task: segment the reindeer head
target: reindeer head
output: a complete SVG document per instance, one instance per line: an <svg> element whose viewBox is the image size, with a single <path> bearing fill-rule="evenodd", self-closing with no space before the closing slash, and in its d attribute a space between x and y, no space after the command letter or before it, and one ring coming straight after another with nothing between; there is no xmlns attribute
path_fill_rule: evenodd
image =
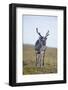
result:
<svg viewBox="0 0 68 90"><path fill-rule="evenodd" d="M47 37L49 34L49 29L45 36L43 36L38 32L38 28L36 28L36 31L40 37L39 40L39 41L44 47L46 44Z"/></svg>

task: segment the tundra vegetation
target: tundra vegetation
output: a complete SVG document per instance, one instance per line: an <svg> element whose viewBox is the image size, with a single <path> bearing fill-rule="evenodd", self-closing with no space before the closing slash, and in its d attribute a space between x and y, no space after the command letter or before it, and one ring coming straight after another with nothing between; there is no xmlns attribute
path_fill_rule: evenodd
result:
<svg viewBox="0 0 68 90"><path fill-rule="evenodd" d="M34 45L24 44L23 47L23 54L22 67L22 73L25 75L38 74L46 74L57 73L57 48L47 47L45 54L44 61L44 66L42 67L36 67L36 58L35 49Z"/></svg>

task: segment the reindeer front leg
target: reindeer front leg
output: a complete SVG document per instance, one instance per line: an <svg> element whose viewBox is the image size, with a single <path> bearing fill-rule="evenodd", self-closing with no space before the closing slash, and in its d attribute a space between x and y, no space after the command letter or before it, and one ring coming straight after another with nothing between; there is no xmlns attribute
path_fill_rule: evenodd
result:
<svg viewBox="0 0 68 90"><path fill-rule="evenodd" d="M36 55L36 66L39 67L41 66L41 60L40 53Z"/></svg>
<svg viewBox="0 0 68 90"><path fill-rule="evenodd" d="M44 67L44 62L45 52L44 50L43 57L43 65Z"/></svg>
<svg viewBox="0 0 68 90"><path fill-rule="evenodd" d="M41 51L40 56L40 66L43 67L43 53Z"/></svg>
<svg viewBox="0 0 68 90"><path fill-rule="evenodd" d="M44 55L43 57L44 53L42 51L40 56L41 60L41 67L45 66L44 65Z"/></svg>

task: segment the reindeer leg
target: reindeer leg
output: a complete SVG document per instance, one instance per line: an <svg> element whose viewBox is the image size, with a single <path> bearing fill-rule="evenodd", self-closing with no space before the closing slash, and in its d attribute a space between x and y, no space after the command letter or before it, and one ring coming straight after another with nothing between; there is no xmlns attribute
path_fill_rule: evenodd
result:
<svg viewBox="0 0 68 90"><path fill-rule="evenodd" d="M38 54L36 50L36 61L35 64L37 68L38 65Z"/></svg>
<svg viewBox="0 0 68 90"><path fill-rule="evenodd" d="M42 63L41 60L41 52L40 54L40 68Z"/></svg>
<svg viewBox="0 0 68 90"><path fill-rule="evenodd" d="M40 52L40 67L42 67L42 54Z"/></svg>
<svg viewBox="0 0 68 90"><path fill-rule="evenodd" d="M43 67L43 53L41 53L40 56L40 66Z"/></svg>
<svg viewBox="0 0 68 90"><path fill-rule="evenodd" d="M39 57L41 57L39 52L37 55L37 67L40 67L41 65L41 58Z"/></svg>
<svg viewBox="0 0 68 90"><path fill-rule="evenodd" d="M36 68L37 66L37 52L36 54Z"/></svg>
<svg viewBox="0 0 68 90"><path fill-rule="evenodd" d="M38 67L40 67L40 54L38 54Z"/></svg>
<svg viewBox="0 0 68 90"><path fill-rule="evenodd" d="M40 54L36 54L36 66L39 67L40 65Z"/></svg>
<svg viewBox="0 0 68 90"><path fill-rule="evenodd" d="M43 67L44 65L44 52L43 54Z"/></svg>
<svg viewBox="0 0 68 90"><path fill-rule="evenodd" d="M44 67L44 62L45 52L44 50L43 57L43 65Z"/></svg>

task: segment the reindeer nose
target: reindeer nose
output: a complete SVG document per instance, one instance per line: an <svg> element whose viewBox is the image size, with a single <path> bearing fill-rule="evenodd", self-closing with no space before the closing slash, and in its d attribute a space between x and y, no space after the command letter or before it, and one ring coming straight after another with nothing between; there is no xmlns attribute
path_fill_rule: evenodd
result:
<svg viewBox="0 0 68 90"><path fill-rule="evenodd" d="M43 42L43 45L45 45L45 42Z"/></svg>

